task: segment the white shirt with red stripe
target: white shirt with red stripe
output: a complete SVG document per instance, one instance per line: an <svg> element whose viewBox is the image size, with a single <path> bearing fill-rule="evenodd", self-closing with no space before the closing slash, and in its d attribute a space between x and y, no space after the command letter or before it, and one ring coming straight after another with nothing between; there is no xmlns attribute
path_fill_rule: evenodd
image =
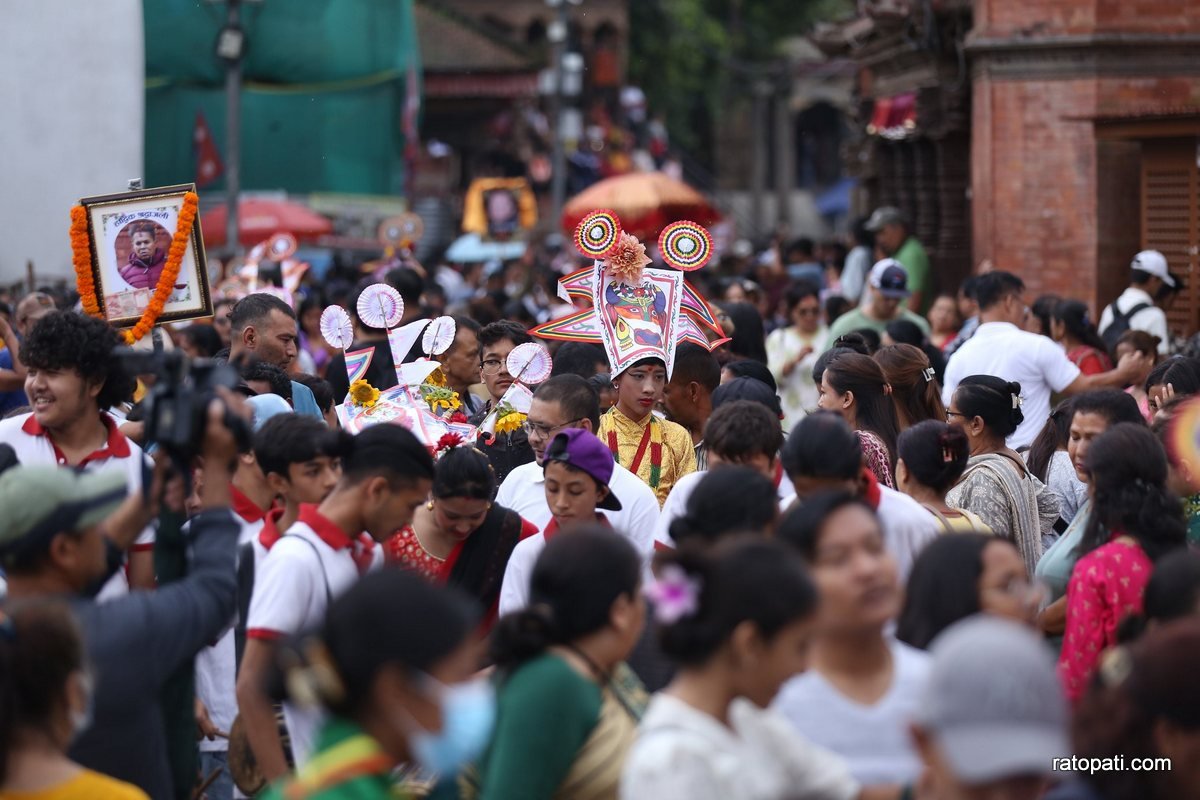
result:
<svg viewBox="0 0 1200 800"><path fill-rule="evenodd" d="M382 564L384 552L365 533L352 537L318 512L317 506L303 506L298 519L275 544L257 567L247 626L247 638L272 641L317 628L323 621L330 598L336 598L368 571ZM284 713L297 768L306 763L311 753L322 718L318 712L284 702Z"/></svg>
<svg viewBox="0 0 1200 800"><path fill-rule="evenodd" d="M101 420L109 434L104 446L85 457L75 467L90 472L112 469L124 469L129 493L140 492L142 485L142 467L150 462L140 447L122 434L112 416L102 411ZM12 446L20 465L49 465L70 466L66 458L33 414L31 413L0 421L0 442ZM124 571L119 571L106 584L97 597L98 602L128 593L128 581ZM140 534L130 551L152 550L155 542L155 528L152 523Z"/></svg>
<svg viewBox="0 0 1200 800"><path fill-rule="evenodd" d="M198 652L195 661L195 690L197 698L204 704L210 720L219 731L228 733L238 712L236 697L236 652L234 627L230 626L214 644ZM239 547L249 541L257 541L265 521L265 513L238 489L231 487L233 512L241 528L238 541ZM201 739L198 746L201 752L223 752L228 750L228 739L218 737L213 740Z"/></svg>
<svg viewBox="0 0 1200 800"><path fill-rule="evenodd" d="M529 605L530 582L536 562L547 542L559 534L558 520L551 517L543 530L518 542L510 556L503 579L498 604L498 613L500 617L525 609ZM597 510L596 515L598 523L610 528L612 524L606 515L611 512Z"/></svg>

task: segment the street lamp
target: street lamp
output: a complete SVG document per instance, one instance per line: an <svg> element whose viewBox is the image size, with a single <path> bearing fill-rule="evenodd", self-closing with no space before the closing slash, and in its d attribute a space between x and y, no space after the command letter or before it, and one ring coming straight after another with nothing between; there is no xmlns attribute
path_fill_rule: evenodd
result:
<svg viewBox="0 0 1200 800"><path fill-rule="evenodd" d="M570 126L564 101L567 95L578 95L582 87L583 59L581 55L567 52L569 16L569 6L579 6L583 0L545 0L548 7L555 10L556 15L547 28L547 37L552 46L551 64L554 86L551 98L551 112L553 135L552 176L552 217L555 226L559 225L565 200L566 186L566 160L565 139Z"/></svg>

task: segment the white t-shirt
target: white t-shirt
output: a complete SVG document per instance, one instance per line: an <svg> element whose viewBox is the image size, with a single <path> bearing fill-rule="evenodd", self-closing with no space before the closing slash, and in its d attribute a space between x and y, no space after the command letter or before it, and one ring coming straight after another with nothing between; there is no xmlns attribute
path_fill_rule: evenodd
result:
<svg viewBox="0 0 1200 800"><path fill-rule="evenodd" d="M950 359L946 368L942 399L949 408L955 390L964 378L974 375L989 375L1020 383L1024 421L1007 440L1009 446L1016 449L1030 445L1049 417L1051 392L1061 392L1079 376L1080 369L1068 359L1062 347L1047 337L1024 331L1007 322L989 322L980 325L975 333Z"/></svg>
<svg viewBox="0 0 1200 800"><path fill-rule="evenodd" d="M195 659L195 690L197 698L205 705L210 720L218 730L228 733L238 711L236 697L236 652L234 627L230 626L218 639L216 643L199 651ZM238 540L239 552L242 545L250 541L256 541L264 525L261 510L254 514L234 500L235 520L241 525ZM222 752L228 750L228 740L219 737L211 741L206 738L199 739L198 747L201 752Z"/></svg>
<svg viewBox="0 0 1200 800"><path fill-rule="evenodd" d="M654 544L674 549L675 543L669 532L671 523L677 518L685 514L687 503L700 480L707 474L709 470L699 470L681 477L672 488L659 514L654 531ZM784 476L777 485L777 494L781 513L791 504L795 497L795 491L792 482Z"/></svg>
<svg viewBox="0 0 1200 800"><path fill-rule="evenodd" d="M104 446L86 457L76 466L88 472L118 469L124 471L128 492L133 493L142 491L142 465L151 463L140 447L121 433L114 418L109 414L102 412L101 417L109 435ZM0 442L12 446L20 465L67 466L66 459L31 413L0 421ZM97 602L103 602L128 593L128 581L124 569L113 575L96 596ZM155 542L155 523L151 523L136 539L130 551L152 550Z"/></svg>
<svg viewBox="0 0 1200 800"><path fill-rule="evenodd" d="M928 654L896 641L888 640L894 664L892 685L880 700L871 706L862 705L844 696L818 672L811 670L787 681L771 708L784 716L800 735L844 758L854 778L864 785L915 783L923 769L909 734L909 726L928 676L930 666Z"/></svg>
<svg viewBox="0 0 1200 800"><path fill-rule="evenodd" d="M1156 306L1150 295L1141 288L1130 286L1114 301L1120 311L1124 314L1138 305L1148 304L1147 308L1140 310L1129 319L1129 329L1144 331L1160 338L1158 353L1165 356L1169 350L1170 339L1165 312ZM1113 322L1113 314L1111 306L1105 306L1101 314L1098 330L1102 334Z"/></svg>
<svg viewBox="0 0 1200 800"><path fill-rule="evenodd" d="M649 560L653 554L654 532L659 515L659 504L653 491L633 473L616 462L609 486L622 505L621 511L603 511L612 527L630 539L644 559ZM534 461L514 468L500 485L495 503L515 512L541 530L545 530L552 517L545 495L543 467Z"/></svg>
<svg viewBox="0 0 1200 800"><path fill-rule="evenodd" d="M857 796L861 788L841 758L797 735L777 712L761 709L742 697L734 700L729 709L729 727L671 695L660 693L653 697L639 726L637 738L627 757L622 777L620 796L624 800L729 800L780 800L803 797L807 800L848 800Z"/></svg>
<svg viewBox="0 0 1200 800"><path fill-rule="evenodd" d="M361 537L352 539L317 512L316 506L304 506L297 520L257 566L247 625L247 638L272 641L318 627L322 623L330 600L347 590L366 571L382 564L382 547L366 545ZM322 718L321 714L284 702L284 714L297 767L302 766L311 753Z"/></svg>
<svg viewBox="0 0 1200 800"><path fill-rule="evenodd" d="M880 498L876 511L884 534L885 545L896 561L901 585L906 584L915 559L926 546L940 535L941 527L936 518L925 508L907 495L884 486L879 486Z"/></svg>

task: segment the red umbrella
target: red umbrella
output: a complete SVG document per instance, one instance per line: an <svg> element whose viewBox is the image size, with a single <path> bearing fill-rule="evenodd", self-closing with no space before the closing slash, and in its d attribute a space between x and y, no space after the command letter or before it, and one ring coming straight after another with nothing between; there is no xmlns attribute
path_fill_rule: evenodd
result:
<svg viewBox="0 0 1200 800"><path fill-rule="evenodd" d="M656 237L663 227L675 221L688 220L707 226L719 220L721 216L696 189L661 172L645 172L622 175L600 181L569 200L563 210L562 223L564 230L572 231L587 214L598 209L611 209L621 219L622 229L645 241Z"/></svg>
<svg viewBox="0 0 1200 800"><path fill-rule="evenodd" d="M297 203L277 200L242 198L238 205L239 241L244 246L253 246L277 233L290 233L299 240L315 238L333 231L332 223L326 218ZM207 211L200 218L206 245L212 248L226 244L227 207L223 204Z"/></svg>

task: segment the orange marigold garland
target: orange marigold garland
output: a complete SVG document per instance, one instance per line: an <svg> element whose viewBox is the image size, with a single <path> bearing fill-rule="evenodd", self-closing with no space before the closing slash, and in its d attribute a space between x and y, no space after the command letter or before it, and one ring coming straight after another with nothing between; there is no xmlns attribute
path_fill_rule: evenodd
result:
<svg viewBox="0 0 1200 800"><path fill-rule="evenodd" d="M186 192L178 216L176 228L164 267L151 300L137 323L131 329L121 332L127 344L132 344L140 340L153 328L161 314L178 278L198 210L198 195L193 192ZM87 235L87 212L82 205L72 207L71 239L78 291L85 311L94 316L100 315L91 268L91 255Z"/></svg>
<svg viewBox="0 0 1200 800"><path fill-rule="evenodd" d="M91 268L91 257L87 229L87 211L81 204L71 208L71 222L70 235L77 286L81 298L83 310L91 316L100 316L100 312L95 294L94 279Z"/></svg>

